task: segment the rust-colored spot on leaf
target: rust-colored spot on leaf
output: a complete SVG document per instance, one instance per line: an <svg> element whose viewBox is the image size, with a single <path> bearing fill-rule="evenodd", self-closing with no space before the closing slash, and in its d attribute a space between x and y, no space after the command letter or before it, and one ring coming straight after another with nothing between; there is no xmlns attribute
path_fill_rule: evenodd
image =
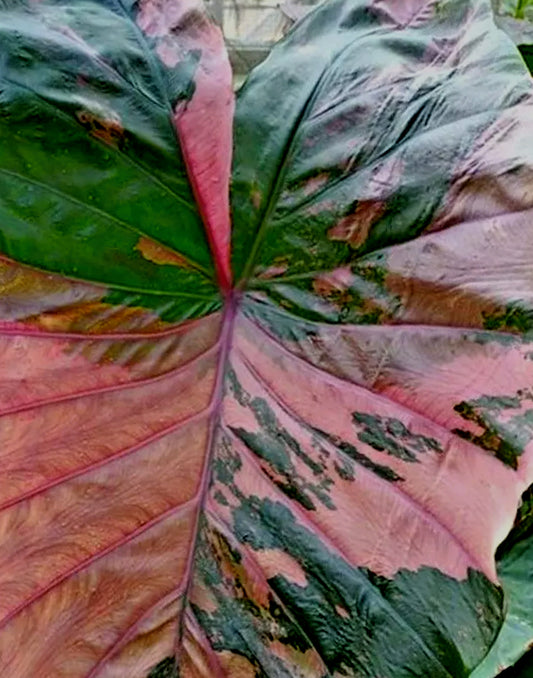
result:
<svg viewBox="0 0 533 678"><path fill-rule="evenodd" d="M81 110L76 112L76 116L78 120L89 132L94 137L115 148L120 148L124 140L124 130L119 117L115 112L108 112L102 111L99 115L87 110Z"/></svg>
<svg viewBox="0 0 533 678"><path fill-rule="evenodd" d="M259 209L261 204L261 193L256 189L254 189L251 193L251 198L252 204L255 209Z"/></svg>
<svg viewBox="0 0 533 678"><path fill-rule="evenodd" d="M47 332L80 332L88 334L95 334L132 331L139 332L154 332L167 329L169 325L161 320L154 311L139 307L108 304L103 301L108 292L107 288L79 281L73 281L58 275L41 272L0 258L0 313L3 326L15 327L19 322L21 327L29 326Z"/></svg>
<svg viewBox="0 0 533 678"><path fill-rule="evenodd" d="M344 241L355 248L361 246L365 241L373 224L378 220L385 210L385 203L381 201L366 200L358 202L355 211L341 219L339 222L328 231L328 237L332 240Z"/></svg>
<svg viewBox="0 0 533 678"><path fill-rule="evenodd" d="M161 265L171 265L186 269L192 268L186 258L180 254L146 237L141 237L135 248L140 252L145 259L154 263Z"/></svg>
<svg viewBox="0 0 533 678"><path fill-rule="evenodd" d="M316 294L326 298L337 297L347 292L353 277L349 267L345 267L318 274L313 283L313 288Z"/></svg>
<svg viewBox="0 0 533 678"><path fill-rule="evenodd" d="M345 619L349 618L350 614L349 613L344 607L337 605L336 604L335 609L336 613L341 617Z"/></svg>
<svg viewBox="0 0 533 678"><path fill-rule="evenodd" d="M257 674L256 670L251 662L247 658L229 651L225 650L219 652L219 660L224 668L226 676L237 676L240 678L255 678Z"/></svg>
<svg viewBox="0 0 533 678"><path fill-rule="evenodd" d="M75 304L41 313L37 316L28 316L24 322L37 325L41 329L51 332L81 332L89 334L101 334L126 331L147 332L154 332L166 329L169 325L159 319L155 313L139 307L118 306L97 301Z"/></svg>

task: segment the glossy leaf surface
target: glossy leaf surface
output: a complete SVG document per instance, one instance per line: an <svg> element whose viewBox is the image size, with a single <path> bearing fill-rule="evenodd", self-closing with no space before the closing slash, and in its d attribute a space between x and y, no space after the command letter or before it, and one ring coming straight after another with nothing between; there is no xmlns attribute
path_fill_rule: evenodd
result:
<svg viewBox="0 0 533 678"><path fill-rule="evenodd" d="M499 547L497 553L498 573L507 597L507 609L504 623L493 646L487 656L474 672L471 678L500 678L500 670L507 669L509 673L516 671L518 677L532 661L525 656L533 642L533 591L530 585L533 560L533 485L524 493L512 531ZM501 678L508 675L505 671Z"/></svg>
<svg viewBox="0 0 533 678"><path fill-rule="evenodd" d="M488 2L409 0L392 5L378 0L330 0L303 20L254 73L238 96L234 130L231 210L228 197L233 106L230 74L220 35L200 8L188 2L107 0L10 2L0 4L0 224L1 276L0 373L2 493L0 519L0 666L12 678L117 678L174 675L174 655L182 678L468 677L494 642L506 611L493 554L511 528L521 494L533 479L530 442L533 438L531 234L533 151L527 122L532 113L531 79L510 41L494 26Z"/></svg>

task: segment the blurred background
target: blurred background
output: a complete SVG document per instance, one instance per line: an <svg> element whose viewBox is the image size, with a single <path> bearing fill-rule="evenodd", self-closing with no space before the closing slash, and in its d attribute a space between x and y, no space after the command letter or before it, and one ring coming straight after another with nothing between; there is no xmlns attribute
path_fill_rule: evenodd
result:
<svg viewBox="0 0 533 678"><path fill-rule="evenodd" d="M239 86L249 71L266 57L271 48L290 28L296 21L318 4L319 0L287 0L283 1L269 0L207 0L206 5L213 19L221 26L225 36L233 68L235 87Z"/></svg>
<svg viewBox="0 0 533 678"><path fill-rule="evenodd" d="M239 87L249 70L266 58L274 43L280 39L290 28L296 22L315 6L321 0L207 0L206 4L211 15L222 29L225 35L233 68L235 88ZM511 37L519 47L531 70L533 71L533 0L491 0L498 23Z"/></svg>

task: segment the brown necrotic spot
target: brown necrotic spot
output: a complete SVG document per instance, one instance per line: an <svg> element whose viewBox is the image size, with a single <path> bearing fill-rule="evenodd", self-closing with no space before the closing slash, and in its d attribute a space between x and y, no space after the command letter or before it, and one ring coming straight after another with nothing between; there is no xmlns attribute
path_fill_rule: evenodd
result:
<svg viewBox="0 0 533 678"><path fill-rule="evenodd" d="M352 297L349 292L350 287L353 280L353 276L348 266L320 274L313 280L313 289L318 295L331 301L336 302L342 305L347 304L352 301Z"/></svg>
<svg viewBox="0 0 533 678"><path fill-rule="evenodd" d="M115 148L121 148L124 141L124 130L119 117L115 112L106 112L102 111L98 114L85 110L76 111L76 116L78 120L89 132L94 137Z"/></svg>
<svg viewBox="0 0 533 678"><path fill-rule="evenodd" d="M381 201L365 200L358 202L353 213L346 216L328 231L328 237L332 240L347 242L351 247L356 248L360 247L366 240L373 224L381 217L385 210L385 203Z"/></svg>
<svg viewBox="0 0 533 678"><path fill-rule="evenodd" d="M55 332L70 331L99 334L126 331L153 332L165 329L168 325L159 319L156 314L140 307L108 304L101 302L74 304L50 310L35 316L28 317L26 321L48 331Z"/></svg>
<svg viewBox="0 0 533 678"><path fill-rule="evenodd" d="M262 196L261 192L257 189L253 189L250 196L252 204L255 209L259 209L261 205L262 200Z"/></svg>

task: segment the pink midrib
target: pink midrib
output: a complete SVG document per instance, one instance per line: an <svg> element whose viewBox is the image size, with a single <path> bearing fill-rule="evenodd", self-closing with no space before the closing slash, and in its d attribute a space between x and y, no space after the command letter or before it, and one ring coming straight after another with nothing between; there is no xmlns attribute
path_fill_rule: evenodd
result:
<svg viewBox="0 0 533 678"><path fill-rule="evenodd" d="M231 83L232 73L229 60L219 57L226 54L223 39L218 30L213 28L209 37L215 48L212 54L208 48L197 68L195 79L196 89L191 100L175 109L173 122L190 183L204 226L206 235L212 255L219 287L224 296L230 293L232 284L230 257L231 226L229 192L232 163L234 99ZM209 136L204 138L199 132L208 128ZM210 129L215 120L219 128L212 133ZM213 90L219 95L213 100ZM220 53L215 49L220 46Z"/></svg>
<svg viewBox="0 0 533 678"><path fill-rule="evenodd" d="M227 296L220 341L220 348L216 379L213 394L210 426L203 466L199 486L198 495L199 499L192 533L193 537L183 578L185 584L183 613L181 618L178 622L178 631L176 642L175 655L177 659L181 651L183 632L183 623L187 599L190 591L197 544L199 521L206 502L212 471L212 463L214 454L217 425L221 412L224 395L224 381L226 364L229 358L233 339L233 331L238 308L239 294L232 290Z"/></svg>

